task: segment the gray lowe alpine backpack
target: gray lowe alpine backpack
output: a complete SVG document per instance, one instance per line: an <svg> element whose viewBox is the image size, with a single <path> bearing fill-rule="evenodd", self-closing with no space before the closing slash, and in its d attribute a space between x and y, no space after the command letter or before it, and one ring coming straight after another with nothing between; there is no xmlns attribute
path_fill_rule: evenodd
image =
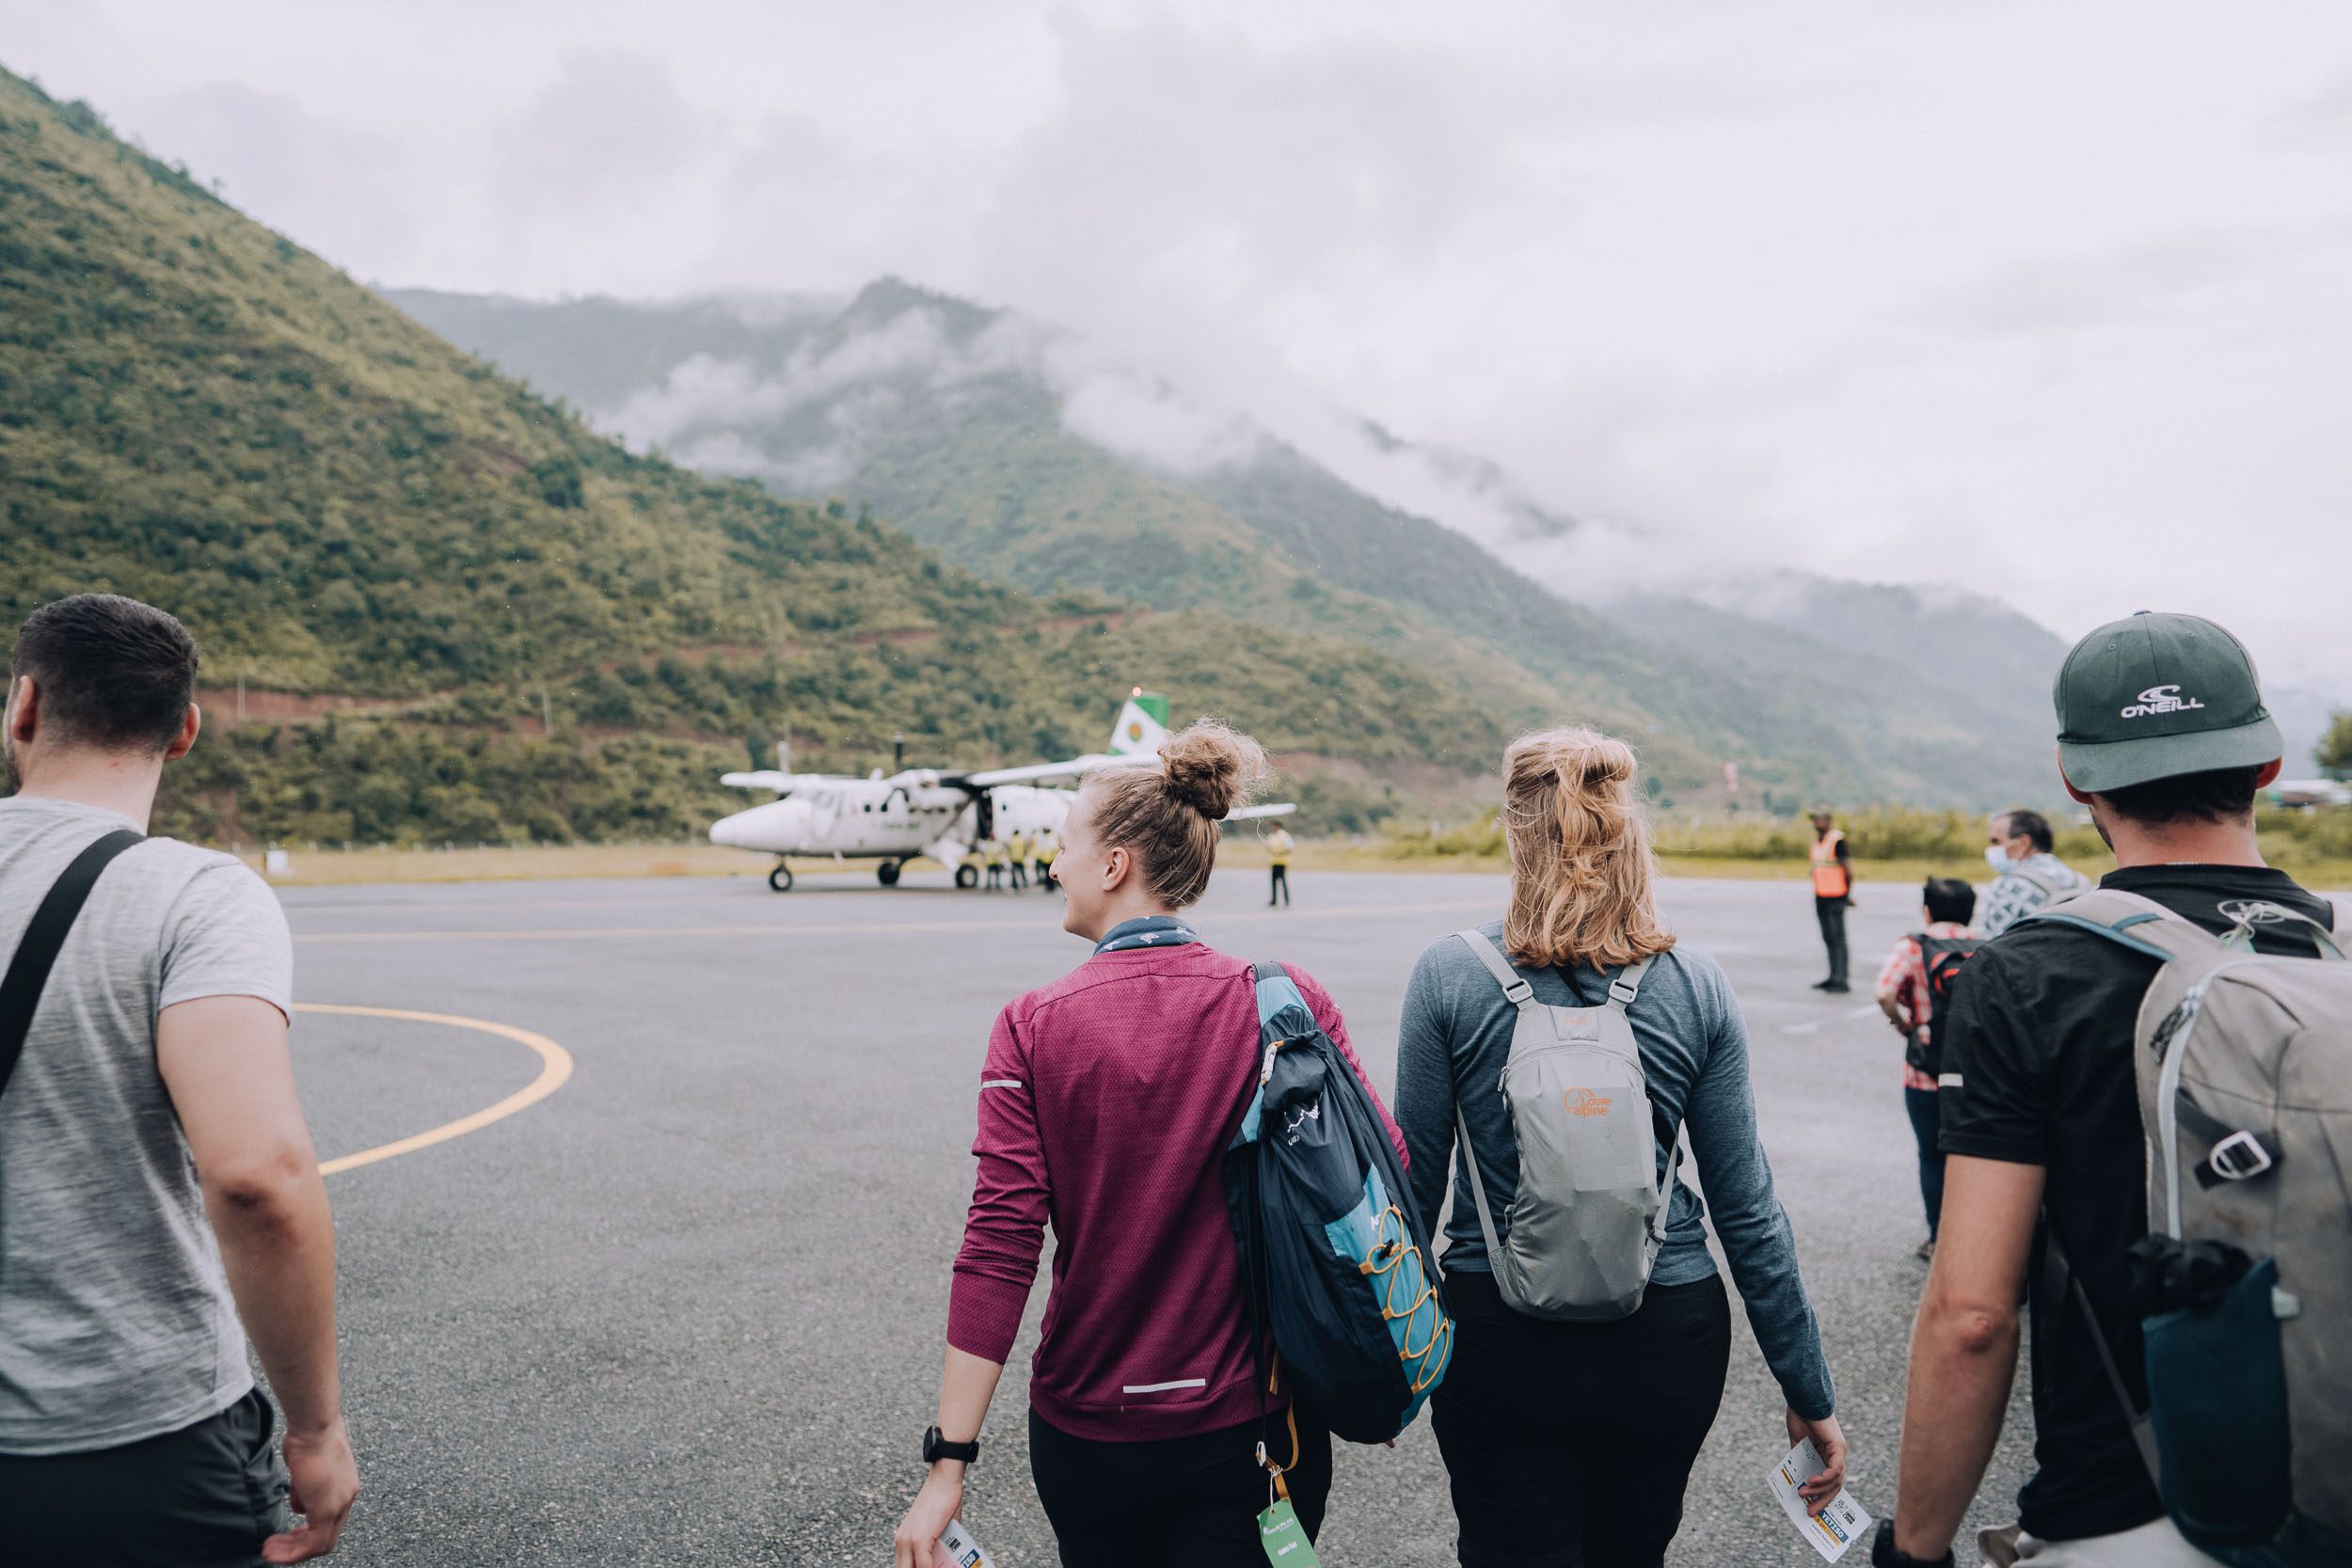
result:
<svg viewBox="0 0 2352 1568"><path fill-rule="evenodd" d="M2137 1015L2135 1067L2147 1156L2150 1236L2132 1248L2135 1307L2142 1312L2149 1412L2136 1409L2077 1285L2072 1286L2170 1517L2192 1544L2240 1568L2352 1564L2352 963L2318 923L2277 904L2253 899L2221 907L2238 925L2224 938L2139 895L2101 888L2026 917L2078 927L2164 961ZM2293 924L2318 933L2320 958L2265 956L2251 946L2255 928Z"/></svg>
<svg viewBox="0 0 2352 1568"><path fill-rule="evenodd" d="M1528 982L1480 930L1456 933L1500 982L1517 1009L1515 1029L1500 1088L1518 1148L1518 1180L1508 1212L1509 1235L1500 1242L1459 1104L1455 1113L1471 1190L1494 1279L1505 1303L1525 1315L1559 1322L1621 1319L1639 1307L1662 1238L1664 1201L1673 1189L1680 1160L1677 1130L1651 1102L1626 1009L1634 1001L1647 962L1631 964L1610 981L1608 1002L1597 1008L1538 1005ZM1656 1150L1661 1142L1670 1150L1664 1180L1659 1180Z"/></svg>

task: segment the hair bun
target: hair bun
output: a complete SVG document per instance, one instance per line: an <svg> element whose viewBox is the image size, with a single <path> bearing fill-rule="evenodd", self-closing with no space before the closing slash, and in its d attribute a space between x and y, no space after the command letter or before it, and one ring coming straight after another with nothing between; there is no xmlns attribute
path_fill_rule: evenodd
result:
<svg viewBox="0 0 2352 1568"><path fill-rule="evenodd" d="M1201 720L1170 736L1160 749L1166 789L1174 799L1212 820L1220 819L1256 789L1268 772L1264 752L1256 741L1213 721Z"/></svg>
<svg viewBox="0 0 2352 1568"><path fill-rule="evenodd" d="M1634 757L1629 748L1613 740L1597 746L1585 752L1581 759L1581 779L1587 785L1599 786L1621 783L1630 779L1634 771Z"/></svg>

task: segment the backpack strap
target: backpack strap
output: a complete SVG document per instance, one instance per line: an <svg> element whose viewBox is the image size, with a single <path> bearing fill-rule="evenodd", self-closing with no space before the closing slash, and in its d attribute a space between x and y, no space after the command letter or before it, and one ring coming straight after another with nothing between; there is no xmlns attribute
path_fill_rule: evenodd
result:
<svg viewBox="0 0 2352 1568"><path fill-rule="evenodd" d="M2348 956L2335 930L2312 917L2271 901L2256 900L2266 912L2259 919L2239 919L2230 935L2217 938L2195 922L2145 896L2121 890L2101 888L2081 894L2019 919L2018 926L2033 920L2078 926L2142 954L2167 961L2224 945L2244 945L2259 926L2289 924L2300 927L2311 936L2319 958L2342 961Z"/></svg>
<svg viewBox="0 0 2352 1568"><path fill-rule="evenodd" d="M1532 985L1518 972L1493 942L1476 927L1458 931L1456 935L1492 974L1514 1006L1522 1011L1535 1005ZM1609 983L1607 1006L1623 1014L1634 1001L1650 960L1644 959L1624 967Z"/></svg>
<svg viewBox="0 0 2352 1568"><path fill-rule="evenodd" d="M2072 926L2089 931L2126 948L2163 962L2217 947L2223 942L2194 922L2150 898L2119 889L2096 888L2025 915L2015 924L2050 923Z"/></svg>
<svg viewBox="0 0 2352 1568"><path fill-rule="evenodd" d="M2240 932L2250 934L2261 927L2291 924L2302 927L2313 942L2316 956L2325 960L2343 961L2348 957L2341 937L2352 935L2327 925L2309 915L2268 900L2240 901L2236 906L2242 912L2233 918L2238 922L2232 934L2233 939ZM2257 908L2264 912L2251 912Z"/></svg>
<svg viewBox="0 0 2352 1568"><path fill-rule="evenodd" d="M1650 960L1646 958L1626 965L1616 976L1609 982L1607 1005L1621 1014L1625 1013L1635 999Z"/></svg>
<svg viewBox="0 0 2352 1568"><path fill-rule="evenodd" d="M1477 1155L1457 1092L1454 1108L1463 1163L1470 1180L1474 1209L1485 1243L1489 1270L1500 1273L1502 1251L1479 1169Z"/></svg>
<svg viewBox="0 0 2352 1568"><path fill-rule="evenodd" d="M1469 928L1456 933L1457 937L1488 970L1502 986L1507 998L1522 1013L1534 1004L1532 985L1514 969L1503 953L1479 928Z"/></svg>
<svg viewBox="0 0 2352 1568"><path fill-rule="evenodd" d="M67 937L102 871L120 853L143 840L144 835L132 829L119 829L101 836L80 851L55 881L28 922L0 987L0 1092L4 1092L19 1058L49 974Z"/></svg>
<svg viewBox="0 0 2352 1568"><path fill-rule="evenodd" d="M1244 1142L1256 1140L1263 1106L1263 1091L1273 1070L1275 1058L1282 1045L1302 1036L1298 1025L1303 1023L1311 1030L1316 1027L1311 1012L1291 975L1280 962L1268 960L1252 962L1251 973L1261 1029L1260 1044L1262 1053L1259 1069L1248 1087L1239 1132Z"/></svg>
<svg viewBox="0 0 2352 1568"><path fill-rule="evenodd" d="M2063 1310L2056 1297L2071 1295L2077 1305L2107 1382L2124 1417L2136 1448L2152 1482L2161 1486L2159 1457L2151 1413L2140 1410L2129 1392L2087 1293L2066 1256L2045 1208L2041 1215L2044 1244L2043 1291L2053 1311Z"/></svg>

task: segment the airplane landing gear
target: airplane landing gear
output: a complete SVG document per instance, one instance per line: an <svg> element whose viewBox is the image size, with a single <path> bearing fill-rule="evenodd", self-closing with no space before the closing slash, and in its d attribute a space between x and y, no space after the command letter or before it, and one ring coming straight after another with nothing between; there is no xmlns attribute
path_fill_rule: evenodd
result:
<svg viewBox="0 0 2352 1568"><path fill-rule="evenodd" d="M789 892L794 884L793 873L787 865L780 862L769 872L768 882L772 891L779 893Z"/></svg>
<svg viewBox="0 0 2352 1568"><path fill-rule="evenodd" d="M877 867L877 875L880 884L884 887L893 887L898 883L900 875L900 864L895 861L884 861Z"/></svg>
<svg viewBox="0 0 2352 1568"><path fill-rule="evenodd" d="M977 887L979 881L978 868L968 862L958 866L955 875L955 884L957 888L967 890Z"/></svg>

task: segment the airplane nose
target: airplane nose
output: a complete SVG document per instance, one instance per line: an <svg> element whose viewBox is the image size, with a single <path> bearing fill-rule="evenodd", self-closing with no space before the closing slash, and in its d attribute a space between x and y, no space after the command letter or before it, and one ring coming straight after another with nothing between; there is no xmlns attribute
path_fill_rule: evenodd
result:
<svg viewBox="0 0 2352 1568"><path fill-rule="evenodd" d="M736 813L714 823L708 831L713 845L780 853L807 850L813 824L811 809L806 801L786 800Z"/></svg>

